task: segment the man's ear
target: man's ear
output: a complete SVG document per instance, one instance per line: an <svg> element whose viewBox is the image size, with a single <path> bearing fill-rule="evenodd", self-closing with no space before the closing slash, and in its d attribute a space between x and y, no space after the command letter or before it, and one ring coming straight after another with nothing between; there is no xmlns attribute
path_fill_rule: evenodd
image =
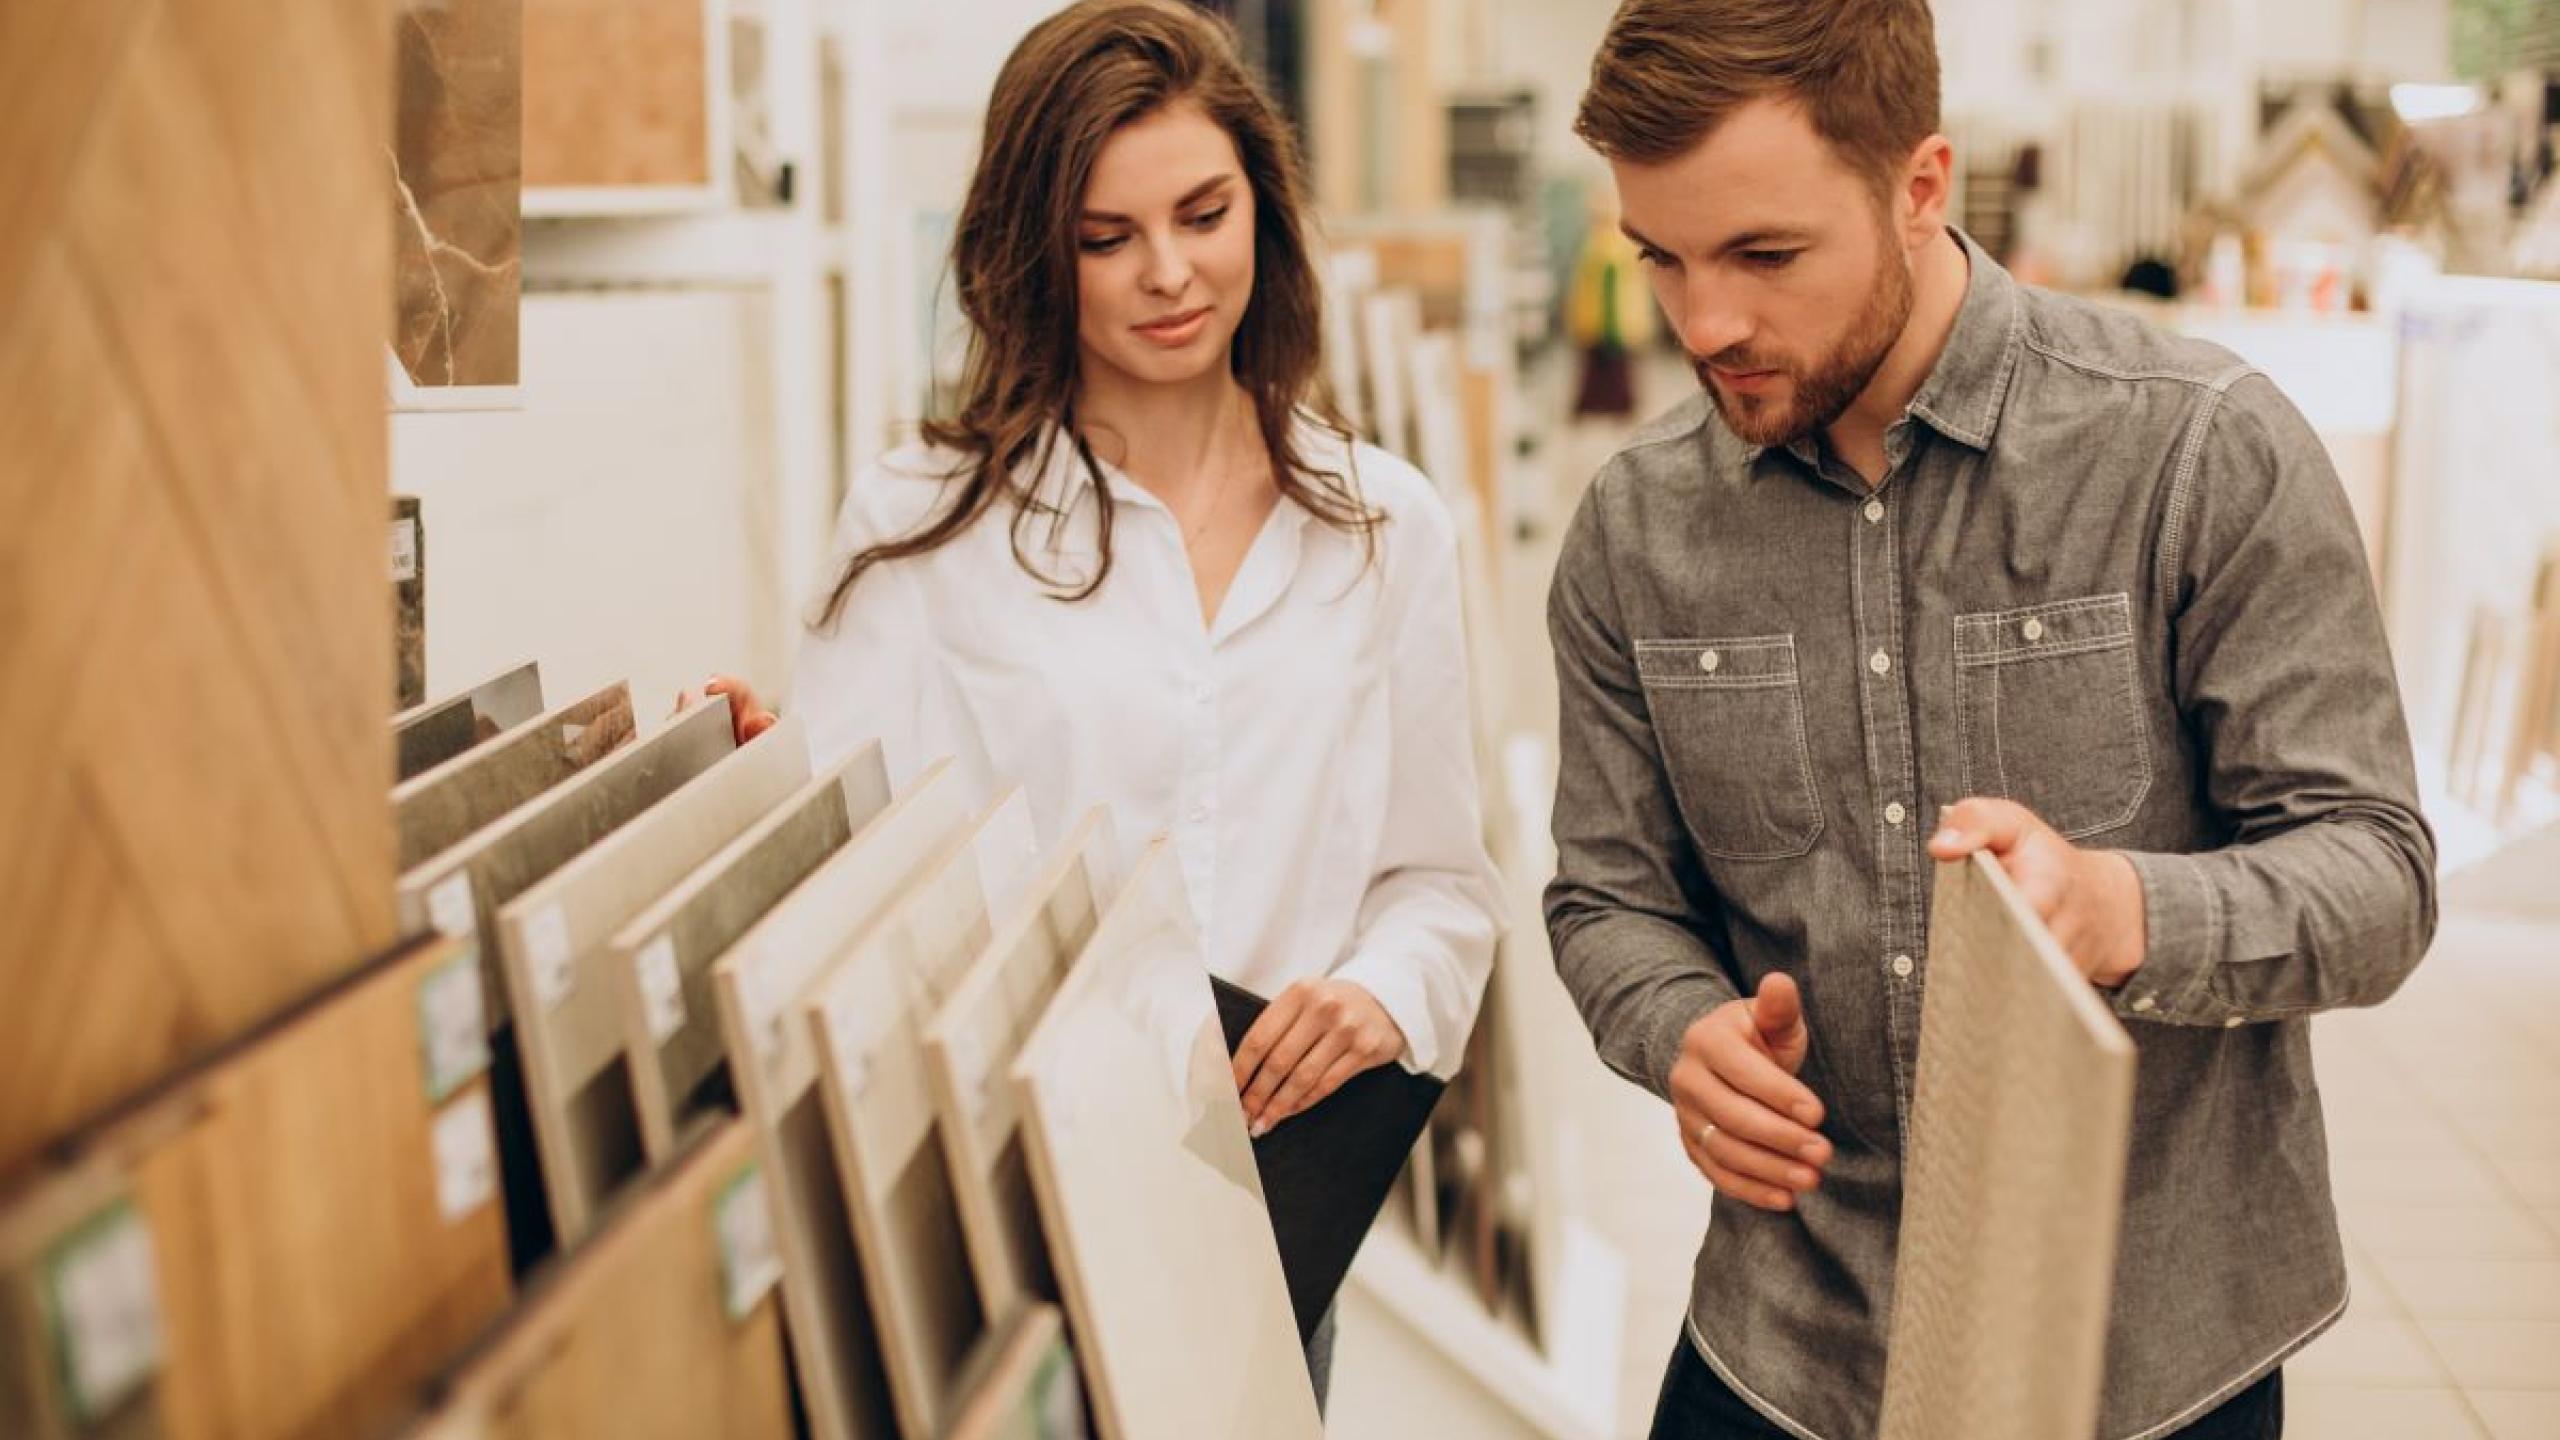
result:
<svg viewBox="0 0 2560 1440"><path fill-rule="evenodd" d="M1905 246L1916 249L1928 242L1945 227L1952 198L1953 172L1953 145L1944 135L1932 134L1916 146L1905 164L1896 208Z"/></svg>

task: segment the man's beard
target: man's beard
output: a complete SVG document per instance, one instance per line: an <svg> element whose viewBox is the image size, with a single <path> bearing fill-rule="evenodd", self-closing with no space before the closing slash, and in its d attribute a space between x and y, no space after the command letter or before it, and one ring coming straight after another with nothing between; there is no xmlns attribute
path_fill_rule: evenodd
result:
<svg viewBox="0 0 2560 1440"><path fill-rule="evenodd" d="M1866 388L1906 326L1913 304L1913 282L1908 266L1901 263L1889 240L1878 265L1880 272L1865 305L1838 346L1809 370L1775 357L1756 357L1740 346L1692 363L1697 379L1712 398L1727 426L1747 444L1786 447L1833 424ZM1736 372L1777 370L1787 376L1786 397L1727 394L1712 378L1710 365Z"/></svg>

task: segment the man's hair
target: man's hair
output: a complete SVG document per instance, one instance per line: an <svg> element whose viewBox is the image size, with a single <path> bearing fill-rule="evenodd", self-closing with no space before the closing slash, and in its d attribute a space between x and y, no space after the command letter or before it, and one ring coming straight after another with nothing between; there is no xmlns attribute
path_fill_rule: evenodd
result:
<svg viewBox="0 0 2560 1440"><path fill-rule="evenodd" d="M1697 145L1736 108L1762 96L1794 101L1847 165L1882 191L1890 191L1913 148L1939 128L1940 81L1932 18L1926 0L1623 0L1595 58L1574 131L1606 158L1643 163L1667 162Z"/></svg>

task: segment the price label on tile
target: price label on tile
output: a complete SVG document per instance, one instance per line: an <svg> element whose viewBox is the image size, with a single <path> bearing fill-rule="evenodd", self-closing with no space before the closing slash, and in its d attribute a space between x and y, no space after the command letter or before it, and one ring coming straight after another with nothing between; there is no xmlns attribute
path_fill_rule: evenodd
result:
<svg viewBox="0 0 2560 1440"><path fill-rule="evenodd" d="M857 1095L868 1089L872 1079L874 1054L880 1039L875 1029L877 1014L875 1008L838 995L825 1005L825 1021L839 1071L848 1090Z"/></svg>
<svg viewBox="0 0 2560 1440"><path fill-rule="evenodd" d="M491 1111L485 1089L460 1097L436 1116L431 1134L439 1210L447 1224L456 1224L494 1199L497 1183L497 1164Z"/></svg>
<svg viewBox="0 0 2560 1440"><path fill-rule="evenodd" d="M781 1278L782 1266L761 1170L751 1163L722 1189L715 1203L713 1221L720 1259L726 1312L733 1322L748 1318Z"/></svg>
<svg viewBox="0 0 2560 1440"><path fill-rule="evenodd" d="M438 1104L489 1066L488 1020L476 947L465 947L419 982L418 1009L426 1092L429 1103Z"/></svg>
<svg viewBox="0 0 2560 1440"><path fill-rule="evenodd" d="M653 1040L662 1045L673 1039L686 1024L687 1012L672 937L660 936L641 951L637 960L637 970L649 1027Z"/></svg>
<svg viewBox="0 0 2560 1440"><path fill-rule="evenodd" d="M106 1418L143 1388L161 1368L164 1347L156 1277L156 1259L150 1232L131 1202L119 1202L82 1225L49 1254L44 1269L43 1298L71 1408L83 1429Z"/></svg>
<svg viewBox="0 0 2560 1440"><path fill-rule="evenodd" d="M550 905L535 914L526 926L525 938L538 1003L543 1010L554 1010L567 1001L575 986L575 959L566 918L557 905Z"/></svg>
<svg viewBox="0 0 2560 1440"><path fill-rule="evenodd" d="M391 578L396 583L413 581L418 578L420 550L418 531L416 521L404 519L390 522L390 558Z"/></svg>
<svg viewBox="0 0 2560 1440"><path fill-rule="evenodd" d="M473 903L469 874L465 871L452 875L431 890L428 903L431 924L438 935L458 938L476 934L476 912Z"/></svg>

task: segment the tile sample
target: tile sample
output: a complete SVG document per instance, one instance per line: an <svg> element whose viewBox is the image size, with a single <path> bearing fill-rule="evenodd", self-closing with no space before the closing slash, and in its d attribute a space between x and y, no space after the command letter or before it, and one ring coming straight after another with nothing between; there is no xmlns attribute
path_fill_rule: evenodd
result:
<svg viewBox="0 0 2560 1440"><path fill-rule="evenodd" d="M1138 861L1011 1070L1022 1097L1034 1185L1101 1432L1112 1440L1184 1440L1198 1436L1312 1440L1322 1429L1178 862L1161 838Z"/></svg>
<svg viewBox="0 0 2560 1440"><path fill-rule="evenodd" d="M412 708L395 716L392 722L397 779L406 781L504 732L538 718L543 708L538 664L527 662L458 694Z"/></svg>
<svg viewBox="0 0 2560 1440"><path fill-rule="evenodd" d="M1029 1176L1018 1094L1007 1078L1016 1054L1090 938L1108 897L1102 881L1116 861L1116 839L1107 810L1097 806L1085 816L1029 886L1024 900L1000 926L923 1033L925 1059L967 1249L983 1313L1004 1316L1025 1300L1058 1302L1057 1282Z"/></svg>
<svg viewBox="0 0 2560 1440"><path fill-rule="evenodd" d="M377 1429L509 1303L506 1239L498 1204L478 968L463 944L426 941L376 964L173 1084L86 1141L63 1169L38 1173L0 1203L0 1310L24 1318L31 1286L49 1374L35 1393L36 1423L12 1415L8 1434L152 1434L172 1439L365 1433ZM0 1349L0 1416L27 1399L23 1349Z"/></svg>
<svg viewBox="0 0 2560 1440"><path fill-rule="evenodd" d="M1016 834L1028 828L1028 802L1017 787L948 840L810 989L791 1023L803 1025L821 1063L819 1089L898 1423L906 1434L939 1434L954 1385L987 1324L970 1269L921 1045L923 1028L990 936L990 905L978 851L982 836Z"/></svg>
<svg viewBox="0 0 2560 1440"><path fill-rule="evenodd" d="M2135 1054L2130 1040L1994 861L1980 855L1939 864L1880 1434L1890 1440L2025 1440L2093 1431L2101 1396L2103 1350L2127 1156Z"/></svg>
<svg viewBox="0 0 2560 1440"><path fill-rule="evenodd" d="M699 1128L673 1163L613 1206L592 1242L575 1251L453 1375L432 1411L401 1432L418 1440L564 1440L570 1437L721 1437L725 1440L792 1440L793 1416L779 1306L772 1297L774 1265L752 1135L741 1120L724 1118Z"/></svg>
<svg viewBox="0 0 2560 1440"><path fill-rule="evenodd" d="M854 834L870 824L889 804L891 794L880 747L873 741L786 799L623 926L608 943L607 982L618 1002L645 1153L653 1164L669 1159L683 1123L701 1104L701 1095L723 1072L725 1054L713 1008L710 970L714 961Z"/></svg>
<svg viewBox="0 0 2560 1440"><path fill-rule="evenodd" d="M712 184L710 98L715 78L710 72L712 6L704 0L524 0L524 182L537 187L702 187Z"/></svg>
<svg viewBox="0 0 2560 1440"><path fill-rule="evenodd" d="M425 661L425 600L423 526L418 498L394 495L391 499L389 558L394 618L395 680L395 709L404 710L424 704L426 696Z"/></svg>
<svg viewBox="0 0 2560 1440"><path fill-rule="evenodd" d="M728 753L693 780L500 908L496 922L554 1228L564 1246L582 1239L609 1192L642 1171L644 1161L626 1062L618 994L607 982L607 942L624 923L808 781L807 754L797 718L788 718L751 745Z"/></svg>
<svg viewBox="0 0 2560 1440"><path fill-rule="evenodd" d="M1020 1308L991 1338L989 1345L964 1378L945 1440L1086 1440L1090 1433L1080 1384L1060 1313L1052 1304L1031 1304Z"/></svg>
<svg viewBox="0 0 2560 1440"><path fill-rule="evenodd" d="M390 794L398 833L398 854L404 887L411 871L628 742L637 730L627 685L619 683L558 708L398 784ZM411 933L424 923L422 914L403 908L400 924Z"/></svg>
<svg viewBox="0 0 2560 1440"><path fill-rule="evenodd" d="M513 386L518 381L521 268L522 0L401 0L396 9L397 108L390 156L397 309L392 347L407 376L418 386Z"/></svg>
<svg viewBox="0 0 2560 1440"><path fill-rule="evenodd" d="M712 967L720 1029L744 1112L756 1126L782 1258L787 1327L817 1440L897 1435L873 1321L862 1293L847 1200L832 1158L824 1102L818 1092L818 1055L797 1008L811 986L937 853L959 838L967 818L962 782L947 761L938 761L741 937Z"/></svg>
<svg viewBox="0 0 2560 1440"><path fill-rule="evenodd" d="M0 509L0 870L0 994L0 1178L24 1168L43 1148L349 972L393 942L393 836L382 793L390 749L381 723L394 683L381 554L385 510L384 299L392 282L380 176L391 111L389 14L373 7L275 7L253 0L10 0L0 11Z"/></svg>

